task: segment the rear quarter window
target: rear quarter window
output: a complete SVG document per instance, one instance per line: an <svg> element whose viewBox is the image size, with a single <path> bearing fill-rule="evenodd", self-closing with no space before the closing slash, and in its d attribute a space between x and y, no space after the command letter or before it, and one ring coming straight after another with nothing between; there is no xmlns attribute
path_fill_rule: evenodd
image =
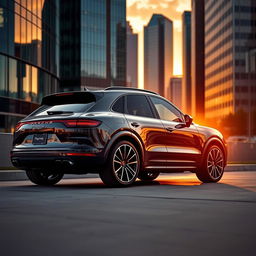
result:
<svg viewBox="0 0 256 256"><path fill-rule="evenodd" d="M114 112L123 113L124 113L124 96L123 96L119 98L113 105L112 109Z"/></svg>

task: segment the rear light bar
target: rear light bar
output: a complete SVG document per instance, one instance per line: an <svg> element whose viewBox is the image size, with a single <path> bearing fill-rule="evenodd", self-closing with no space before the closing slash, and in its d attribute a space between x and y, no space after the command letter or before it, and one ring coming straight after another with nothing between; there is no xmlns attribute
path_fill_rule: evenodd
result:
<svg viewBox="0 0 256 256"><path fill-rule="evenodd" d="M93 153L64 153L65 155L70 156L97 156Z"/></svg>
<svg viewBox="0 0 256 256"><path fill-rule="evenodd" d="M96 120L84 119L78 119L76 120L51 120L39 121L35 121L21 122L16 125L15 130L16 131L18 131L22 126L26 124L35 125L47 124L58 123L63 123L66 127L73 128L78 128L95 127L101 124L101 121Z"/></svg>

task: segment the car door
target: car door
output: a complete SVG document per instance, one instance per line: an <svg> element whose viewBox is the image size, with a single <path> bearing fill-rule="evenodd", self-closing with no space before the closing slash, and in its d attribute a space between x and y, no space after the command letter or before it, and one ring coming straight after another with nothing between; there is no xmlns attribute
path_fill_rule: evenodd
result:
<svg viewBox="0 0 256 256"><path fill-rule="evenodd" d="M191 123L190 127L185 127L185 122L183 114L179 110L166 100L160 97L150 96L150 99L162 122L165 129L164 139L168 154L167 165L171 167L172 166L177 166L189 168L194 168L198 159L201 155L199 139L199 135L197 130L195 126Z"/></svg>
<svg viewBox="0 0 256 256"><path fill-rule="evenodd" d="M144 145L145 151L145 156L144 165L149 169L155 166L166 166L166 161L168 157L167 149L165 143L163 136L165 133L165 129L162 123L155 115L152 108L149 103L149 101L145 95L132 94L128 94L125 99L126 105L125 116L133 133L135 133L140 138Z"/></svg>

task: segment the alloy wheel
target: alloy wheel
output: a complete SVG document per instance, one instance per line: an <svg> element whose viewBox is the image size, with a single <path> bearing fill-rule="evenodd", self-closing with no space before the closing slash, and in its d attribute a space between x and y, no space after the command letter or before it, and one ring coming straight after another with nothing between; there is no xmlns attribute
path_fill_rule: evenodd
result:
<svg viewBox="0 0 256 256"><path fill-rule="evenodd" d="M224 169L224 161L223 152L217 147L213 147L209 152L207 158L207 168L208 172L212 179L216 180L220 178L222 176Z"/></svg>
<svg viewBox="0 0 256 256"><path fill-rule="evenodd" d="M134 150L132 146L128 144L121 144L116 150L114 154L113 161L113 170L116 177L121 183L126 184L130 183L132 181L136 178L138 172L139 164L139 160L138 153Z"/></svg>

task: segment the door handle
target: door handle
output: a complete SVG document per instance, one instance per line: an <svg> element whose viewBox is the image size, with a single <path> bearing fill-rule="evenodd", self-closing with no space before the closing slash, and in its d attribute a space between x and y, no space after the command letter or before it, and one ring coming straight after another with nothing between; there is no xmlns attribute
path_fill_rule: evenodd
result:
<svg viewBox="0 0 256 256"><path fill-rule="evenodd" d="M133 122L130 124L134 127L139 127L139 124L137 122Z"/></svg>
<svg viewBox="0 0 256 256"><path fill-rule="evenodd" d="M170 132L174 131L176 129L169 127L167 127L166 130Z"/></svg>

